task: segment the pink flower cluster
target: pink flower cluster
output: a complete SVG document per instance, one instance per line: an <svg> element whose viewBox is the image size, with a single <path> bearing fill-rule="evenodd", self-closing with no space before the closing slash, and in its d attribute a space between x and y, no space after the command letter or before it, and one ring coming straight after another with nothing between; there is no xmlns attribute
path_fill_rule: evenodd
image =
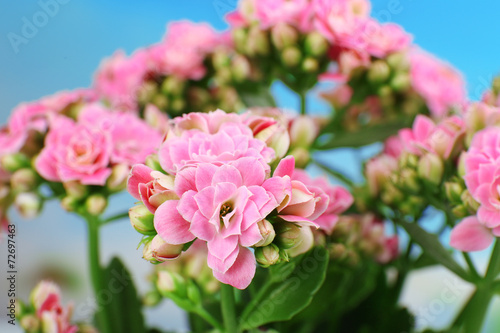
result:
<svg viewBox="0 0 500 333"><path fill-rule="evenodd" d="M59 333L74 333L78 331L78 327L75 325L71 325L70 320L72 312L72 304L65 308L61 305L61 291L57 285L48 281L41 281L31 293L31 301L36 312L35 315L37 319L41 321L42 331L44 332Z"/></svg>
<svg viewBox="0 0 500 333"><path fill-rule="evenodd" d="M465 219L453 229L451 236L451 245L464 251L475 251L487 248L492 242L495 236L500 236L500 128L496 127L490 127L479 132L474 136L472 142L465 158L465 181L468 189L472 196L480 205L477 213L477 217L473 216Z"/></svg>
<svg viewBox="0 0 500 333"><path fill-rule="evenodd" d="M207 54L222 45L231 45L227 35L217 33L208 24L196 24L181 21L169 25L164 39L159 43L143 49L139 49L129 58L121 51L116 52L111 58L104 61L95 76L94 87L99 96L109 101L112 106L128 111L137 109L137 102L139 91L148 80L154 80L164 76L173 75L182 79L200 80L207 72L203 63Z"/></svg>
<svg viewBox="0 0 500 333"><path fill-rule="evenodd" d="M413 49L410 54L410 70L411 84L415 91L424 98L433 116L440 118L444 117L449 114L452 108L458 108L462 107L466 100L465 82L459 72L449 65L441 61L429 54L419 49Z"/></svg>
<svg viewBox="0 0 500 333"><path fill-rule="evenodd" d="M351 202L347 193L336 189L327 194L317 185L308 186L298 179L293 179L294 161L292 157L283 158L272 172L271 164L277 157L275 150L256 137L268 130L265 137L289 135L280 129L276 120L260 116L227 114L220 110L208 114L192 113L173 120L171 128L159 150L158 157L163 172L153 170L144 165L133 166L127 189L136 199L141 200L154 216L154 226L160 237L169 244L182 244L198 239L207 242L208 250L207 262L215 277L220 281L241 289L246 288L253 279L256 264L253 252L248 249L263 240L258 224L265 219L277 219L305 227L323 225L329 230L335 222L335 216ZM340 202L329 203L331 198ZM283 141L278 138L270 142ZM314 221L323 216L319 223Z"/></svg>
<svg viewBox="0 0 500 333"><path fill-rule="evenodd" d="M59 182L78 181L86 185L104 185L111 172L111 166L121 164L128 166L144 161L146 156L154 152L162 136L133 114L113 112L97 104L91 104L82 108L77 121L64 117L55 117L51 122L49 132L45 140L45 146L36 160L35 166L40 175L50 181Z"/></svg>

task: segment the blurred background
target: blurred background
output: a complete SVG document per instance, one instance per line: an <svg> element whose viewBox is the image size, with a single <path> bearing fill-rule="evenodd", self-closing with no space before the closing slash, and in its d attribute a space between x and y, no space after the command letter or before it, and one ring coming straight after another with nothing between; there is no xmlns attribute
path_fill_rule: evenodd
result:
<svg viewBox="0 0 500 333"><path fill-rule="evenodd" d="M61 0L15 1L0 0L0 123L6 122L12 109L21 102L34 100L57 91L90 86L94 72L103 58L110 56L116 49L123 49L129 54L137 48L157 42L163 36L167 22L184 19L208 22L220 31L226 29L224 14L236 8L237 0L198 0L182 1L160 0L134 1ZM382 22L390 21L398 23L413 35L416 43L461 70L468 84L469 97L476 101L489 85L494 75L500 73L500 47L495 37L499 35L498 14L500 10L500 3L492 0L482 1L480 6L467 1L452 1L372 0L372 16ZM90 313L78 304L88 304L91 294L88 282L87 265L86 230L84 222L62 210L55 201L46 205L42 214L34 220L24 220L13 212L11 219L16 226L18 279L17 283L18 297L25 299L41 275L59 277L66 281L69 292L63 296L66 301L75 300L75 319L90 320ZM405 287L401 301L416 314L419 327L429 326L438 328L449 321L471 291L471 287L444 270L432 268L413 273ZM106 262L115 255L119 255L132 272L140 292L148 291L147 276L152 266L141 259L142 251L135 250L140 238L126 219L104 227L102 231L102 259ZM181 331L187 331L186 321L174 304L168 301L158 308L147 311L146 318L150 326ZM359 179L356 159L359 154L340 150L331 155L331 164L339 163L353 177ZM0 309L7 303L6 265L6 243L0 243ZM294 109L298 104L297 99L282 86L276 84L273 88L279 106ZM109 213L125 211L135 202L126 192L114 197L109 206ZM492 314L500 309L498 299L488 314L488 325L483 332L494 332L498 318ZM310 111L327 112L327 105L320 102L313 91L308 101ZM6 311L0 310L0 332L20 332L7 324ZM488 252L473 255L478 267L484 267ZM22 28L37 19L40 26L26 33ZM363 158L370 155L374 149L362 151ZM452 302L446 295L456 295ZM44 9L50 15L39 15Z"/></svg>

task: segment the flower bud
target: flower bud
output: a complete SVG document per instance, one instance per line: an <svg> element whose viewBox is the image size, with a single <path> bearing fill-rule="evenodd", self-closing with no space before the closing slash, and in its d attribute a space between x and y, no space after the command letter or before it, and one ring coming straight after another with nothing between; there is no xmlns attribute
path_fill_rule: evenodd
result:
<svg viewBox="0 0 500 333"><path fill-rule="evenodd" d="M271 37L272 41L276 48L276 49L281 50L286 47L292 46L292 45L296 44L298 38L298 34L295 28L285 23L278 23L272 28L271 33Z"/></svg>
<svg viewBox="0 0 500 333"><path fill-rule="evenodd" d="M17 195L15 199L15 203L14 203L18 210L21 215L26 218L33 218L37 216L40 211L42 205L42 201L40 197L36 194L31 192L25 192Z"/></svg>
<svg viewBox="0 0 500 333"><path fill-rule="evenodd" d="M79 324L78 327L78 333L99 333L99 331L93 326L89 324Z"/></svg>
<svg viewBox="0 0 500 333"><path fill-rule="evenodd" d="M274 239L276 234L272 224L267 220L265 219L258 222L258 227L263 239L258 242L253 246L259 247L263 247L268 245L272 243Z"/></svg>
<svg viewBox="0 0 500 333"><path fill-rule="evenodd" d="M35 333L39 332L40 326L40 322L36 316L34 315L28 315L23 317L22 317L20 321L20 325L26 333Z"/></svg>
<svg viewBox="0 0 500 333"><path fill-rule="evenodd" d="M251 71L251 66L247 58L241 55L236 55L233 59L231 65L231 70L233 79L237 82L242 82L246 80L250 75Z"/></svg>
<svg viewBox="0 0 500 333"><path fill-rule="evenodd" d="M181 112L186 106L186 100L185 102L184 98L178 97L180 98L175 98L172 102L170 106L171 109L176 112Z"/></svg>
<svg viewBox="0 0 500 333"><path fill-rule="evenodd" d="M379 84L385 82L389 77L390 73L390 69L386 62L382 60L377 60L373 62L368 70L368 72L367 76L369 81L374 84Z"/></svg>
<svg viewBox="0 0 500 333"><path fill-rule="evenodd" d="M344 259L347 255L347 250L345 245L341 243L335 243L330 245L329 251L331 258L336 260L340 260Z"/></svg>
<svg viewBox="0 0 500 333"><path fill-rule="evenodd" d="M464 190L461 196L461 200L466 209L468 209L468 210L471 214L475 214L479 208L480 204L476 201L474 199L468 190Z"/></svg>
<svg viewBox="0 0 500 333"><path fill-rule="evenodd" d="M458 160L458 164L457 169L459 178L460 177L464 177L466 173L465 166L465 159L467 155L465 151L461 153Z"/></svg>
<svg viewBox="0 0 500 333"><path fill-rule="evenodd" d="M427 181L433 185L440 185L444 171L444 164L442 160L435 154L428 153L421 157L418 166L418 173L419 177Z"/></svg>
<svg viewBox="0 0 500 333"><path fill-rule="evenodd" d="M162 298L160 294L156 291L150 291L146 293L142 299L142 303L146 306L149 307L153 307L157 305L161 302Z"/></svg>
<svg viewBox="0 0 500 333"><path fill-rule="evenodd" d="M85 202L85 207L88 213L92 215L99 215L103 213L107 206L107 199L101 194L93 194L88 197Z"/></svg>
<svg viewBox="0 0 500 333"><path fill-rule="evenodd" d="M112 192L118 192L123 190L126 188L128 175L130 170L129 166L125 164L118 164L114 166L113 165L111 174L108 178L106 182L106 187Z"/></svg>
<svg viewBox="0 0 500 333"><path fill-rule="evenodd" d="M313 247L314 243L314 236L311 228L309 227L301 227L300 230L300 234L298 238L298 242L292 247L286 250L287 254L291 257L295 257L308 251Z"/></svg>
<svg viewBox="0 0 500 333"><path fill-rule="evenodd" d="M461 196L464 190L464 188L459 183L455 182L447 182L443 185L445 185L445 192L448 199L449 200L454 203L460 203L461 201Z"/></svg>
<svg viewBox="0 0 500 333"><path fill-rule="evenodd" d="M298 168L304 168L309 164L310 158L310 154L309 150L301 147L299 147L294 149L289 153L294 157L295 161L295 166Z"/></svg>
<svg viewBox="0 0 500 333"><path fill-rule="evenodd" d="M409 89L411 83L409 75L406 73L397 73L392 79L390 84L393 89L398 92L402 92L407 90L408 89Z"/></svg>
<svg viewBox="0 0 500 333"><path fill-rule="evenodd" d="M212 55L212 62L213 66L216 70L219 69L226 67L230 65L230 58L226 50L218 49L217 48Z"/></svg>
<svg viewBox="0 0 500 333"><path fill-rule="evenodd" d="M82 199L87 196L89 188L85 185L81 184L80 182L75 180L76 181L71 181L65 182L64 181L63 186L68 196L72 197L75 199Z"/></svg>
<svg viewBox="0 0 500 333"><path fill-rule="evenodd" d="M23 168L14 172L10 180L12 189L17 191L24 192L30 191L35 189L37 185L38 181L38 177L34 170L27 168Z"/></svg>
<svg viewBox="0 0 500 333"><path fill-rule="evenodd" d="M22 168L25 168L30 167L30 162L29 158L25 155L21 153L16 153L12 154L8 154L3 156L0 161L1 165L1 167L5 170L9 172L14 172Z"/></svg>
<svg viewBox="0 0 500 333"><path fill-rule="evenodd" d="M420 184L418 180L417 172L415 170L411 169L402 169L398 181L401 186L408 190L412 192L418 192L420 189Z"/></svg>
<svg viewBox="0 0 500 333"><path fill-rule="evenodd" d="M200 290L198 286L191 280L190 280L187 285L187 298L194 304L200 304L202 299Z"/></svg>
<svg viewBox="0 0 500 333"><path fill-rule="evenodd" d="M308 73L313 73L317 72L319 68L319 64L317 60L313 58L309 57L306 57L302 63L302 70Z"/></svg>
<svg viewBox="0 0 500 333"><path fill-rule="evenodd" d="M167 77L166 77L162 83L161 88L162 93L168 95L181 95L185 87L185 80L182 79L177 76L171 75Z"/></svg>
<svg viewBox="0 0 500 333"><path fill-rule="evenodd" d="M169 101L168 99L165 95L161 94L157 94L152 98L151 103L161 110L166 110L169 105Z"/></svg>
<svg viewBox="0 0 500 333"><path fill-rule="evenodd" d="M62 198L61 202L61 206L65 211L70 212L74 212L77 208L77 207L81 205L80 199L70 196L65 196L67 197Z"/></svg>
<svg viewBox="0 0 500 333"><path fill-rule="evenodd" d="M399 166L400 169L409 168L413 169L418 167L419 159L417 156L409 153L403 153L400 157L398 162Z"/></svg>
<svg viewBox="0 0 500 333"><path fill-rule="evenodd" d="M293 67L297 66L300 62L302 56L300 50L296 47L287 47L282 51L281 55L281 59L284 64L285 65L289 67Z"/></svg>
<svg viewBox="0 0 500 333"><path fill-rule="evenodd" d="M500 93L500 76L497 76L493 78L492 85L492 90L493 94L498 96Z"/></svg>
<svg viewBox="0 0 500 333"><path fill-rule="evenodd" d="M319 132L319 129L313 118L309 116L299 116L291 121L289 130L290 134L290 143L291 147L298 147L309 148L315 140Z"/></svg>
<svg viewBox="0 0 500 333"><path fill-rule="evenodd" d="M464 205L460 204L454 207L453 207L451 211L454 216L458 218L462 218L470 215L469 211L468 210Z"/></svg>
<svg viewBox="0 0 500 333"><path fill-rule="evenodd" d="M323 37L321 33L315 31L310 33L306 36L305 43L305 50L307 54L317 57L324 55L327 52L329 45L328 41Z"/></svg>
<svg viewBox="0 0 500 333"><path fill-rule="evenodd" d="M397 71L404 71L408 69L410 64L409 61L408 57L405 53L401 53L397 52L399 53L393 53L387 57L387 62L389 66L393 69Z"/></svg>
<svg viewBox="0 0 500 333"><path fill-rule="evenodd" d="M184 294L185 290L185 281L183 277L177 273L169 271L163 270L158 272L157 279L157 287L160 293L170 293L174 292L177 294Z"/></svg>
<svg viewBox="0 0 500 333"><path fill-rule="evenodd" d="M188 90L188 95L189 101L192 106L200 109L210 102L211 97L209 92L205 89L198 87L190 87Z"/></svg>
<svg viewBox="0 0 500 333"><path fill-rule="evenodd" d="M238 52L242 53L246 53L245 52L247 44L247 33L244 28L240 28L238 29L234 29L232 33L233 35L233 40L235 44L235 48Z"/></svg>
<svg viewBox="0 0 500 333"><path fill-rule="evenodd" d="M276 264L280 261L280 251L278 247L274 244L270 244L270 245L263 247L259 247L255 249L255 254L256 260L261 266L266 267Z"/></svg>
<svg viewBox="0 0 500 333"><path fill-rule="evenodd" d="M184 245L185 244L175 245L167 243L157 234L152 240L152 241L145 246L143 252L143 258L151 262L156 263L163 262L169 259L173 259L178 257L182 252Z"/></svg>
<svg viewBox="0 0 500 333"><path fill-rule="evenodd" d="M247 43L246 48L247 52L250 56L261 55L267 55L270 49L269 40L267 34L256 25L251 27L246 42Z"/></svg>
<svg viewBox="0 0 500 333"><path fill-rule="evenodd" d="M157 154L152 154L148 156L147 157L145 162L146 166L147 166L153 170L160 171L162 171L163 170L159 162L159 159Z"/></svg>
<svg viewBox="0 0 500 333"><path fill-rule="evenodd" d="M300 241L301 232L300 231L301 227L293 223L286 222L282 222L274 225L275 228L277 244L282 248L287 249L291 248L297 245Z"/></svg>
<svg viewBox="0 0 500 333"><path fill-rule="evenodd" d="M158 93L157 86L158 85L154 82L148 81L150 82L146 82L141 85L137 94L138 98L137 96L139 102L144 105L152 101L152 100Z"/></svg>
<svg viewBox="0 0 500 333"><path fill-rule="evenodd" d="M155 235L156 231L154 227L154 215L149 211L145 205L140 204L133 207L129 210L129 215L131 223L135 230L142 234L147 235Z"/></svg>

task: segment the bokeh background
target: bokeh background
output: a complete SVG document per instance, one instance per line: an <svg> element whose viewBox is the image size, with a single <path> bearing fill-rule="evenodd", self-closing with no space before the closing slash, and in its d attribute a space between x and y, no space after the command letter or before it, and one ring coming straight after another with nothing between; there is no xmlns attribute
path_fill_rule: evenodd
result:
<svg viewBox="0 0 500 333"><path fill-rule="evenodd" d="M224 14L236 8L237 0L190 0L186 1L158 0L133 1L61 0L19 1L0 0L0 123L6 122L12 109L20 102L34 100L57 91L90 86L94 72L103 58L109 56L117 49L123 49L129 54L137 48L158 42L165 31L166 22L184 19L209 22L218 30L226 29ZM469 1L391 0L372 0L372 16L383 22L392 21L400 24L413 35L417 44L460 69L466 78L470 98L476 101L490 84L492 77L500 72L500 45L496 37L500 35L498 20L500 2L491 0L474 3ZM89 314L77 305L88 302L91 294L88 284L86 234L84 222L62 210L55 201L47 204L42 214L34 220L24 220L14 213L10 217L17 226L18 296L26 300L30 290L42 274L61 278L67 282L66 288L72 291L64 295L65 300L74 299L76 319L89 319ZM457 279L443 269L431 268L414 273L409 279L400 301L410 307L417 316L419 326L441 327L450 320L471 291L471 287ZM141 259L141 251L135 250L140 236L124 220L102 228L102 260L107 261L115 255L120 255L132 272L141 293L148 290L147 276L152 266ZM146 312L147 323L161 328L185 331L187 326L181 312L168 300L158 308ZM329 156L329 163L341 165L353 177L359 179L357 158L369 156L375 148L356 152L341 150ZM6 244L0 242L0 310L7 303L6 266ZM297 99L282 86L276 84L273 89L280 106L294 109L298 104ZM133 204L133 199L124 193L115 197L110 204L109 213L125 210ZM11 42L19 35L22 39L24 22L38 19L41 26L18 44ZM498 300L488 313L488 323L483 332L495 332L498 319L494 314L500 307ZM309 99L309 109L319 112L327 112L327 106L318 101L313 90ZM8 324L4 309L0 311L0 332L21 332ZM473 255L479 267L484 267L488 252ZM50 3L56 3L57 7L51 5L46 21L36 15ZM432 219L426 223L432 227Z"/></svg>

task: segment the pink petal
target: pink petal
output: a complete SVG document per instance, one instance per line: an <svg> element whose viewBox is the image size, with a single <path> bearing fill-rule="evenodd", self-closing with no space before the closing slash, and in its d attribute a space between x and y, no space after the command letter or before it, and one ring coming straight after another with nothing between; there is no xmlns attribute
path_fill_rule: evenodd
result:
<svg viewBox="0 0 500 333"><path fill-rule="evenodd" d="M266 175L266 171L263 166L258 160L253 157L245 157L237 160L231 165L238 169L241 174L242 178L243 185L247 186L258 185L262 185L265 179Z"/></svg>
<svg viewBox="0 0 500 333"><path fill-rule="evenodd" d="M195 193L197 192L191 190L189 191L184 193L184 194L179 201L177 208L182 217L188 221L192 221L194 215L198 210L198 206L194 198Z"/></svg>
<svg viewBox="0 0 500 333"><path fill-rule="evenodd" d="M145 184L153 180L151 173L152 169L151 169L145 165L138 164L133 166L130 172L127 183L127 190L136 200L141 200L141 197L139 193L139 184Z"/></svg>
<svg viewBox="0 0 500 333"><path fill-rule="evenodd" d="M232 236L224 237L220 234L216 234L213 239L207 242L208 250L210 254L222 260L226 259L234 250L238 245L238 236L234 235Z"/></svg>
<svg viewBox="0 0 500 333"><path fill-rule="evenodd" d="M241 247L237 258L233 265L224 273L213 271L214 277L223 283L228 284L238 289L245 289L251 282L255 274L256 266L255 258L253 253L249 249Z"/></svg>
<svg viewBox="0 0 500 333"><path fill-rule="evenodd" d="M287 176L292 177L294 169L295 169L295 161L293 156L288 156L283 159L280 162L276 168L273 175L274 176L282 177Z"/></svg>
<svg viewBox="0 0 500 333"><path fill-rule="evenodd" d="M500 226L500 211L496 209L490 209L490 208L483 205L481 206L480 206L477 212L477 216L478 218L486 227L491 228L495 228L499 226Z"/></svg>
<svg viewBox="0 0 500 333"><path fill-rule="evenodd" d="M36 160L35 165L36 169L42 177L50 181L56 182L61 180L57 172L55 158L49 149L44 149L40 154Z"/></svg>
<svg viewBox="0 0 500 333"><path fill-rule="evenodd" d="M189 231L190 223L183 219L177 209L178 200L171 200L165 202L157 208L154 218L154 226L159 235L165 242L176 245L186 243L192 241L196 237Z"/></svg>
<svg viewBox="0 0 500 333"><path fill-rule="evenodd" d="M480 223L475 216L471 216L464 219L452 229L450 239L450 245L459 250L467 252L474 251L480 251L486 249L492 242L494 238L490 230Z"/></svg>
<svg viewBox="0 0 500 333"><path fill-rule="evenodd" d="M284 177L273 177L268 179L263 183L262 187L272 195L273 195L278 205L282 204L284 200L289 200L291 196L292 188L291 181L289 175Z"/></svg>
<svg viewBox="0 0 500 333"><path fill-rule="evenodd" d="M197 191L196 182L195 184L196 174L196 168L192 167L187 167L189 168L185 168L176 175L175 180L175 191L180 198L183 194L189 190L193 190Z"/></svg>
<svg viewBox="0 0 500 333"><path fill-rule="evenodd" d="M239 187L243 184L242 175L235 167L228 165L224 165L219 167L213 176L212 185L215 186L220 183L231 183Z"/></svg>
<svg viewBox="0 0 500 333"><path fill-rule="evenodd" d="M206 187L211 186L212 184L212 180L218 168L215 165L206 163L199 165L196 169L196 173L195 177L196 181L196 187L198 191L200 191Z"/></svg>
<svg viewBox="0 0 500 333"><path fill-rule="evenodd" d="M211 240L216 234L216 229L214 225L209 222L209 220L198 211L196 211L192 218L190 230L192 234L201 239L207 241Z"/></svg>
<svg viewBox="0 0 500 333"><path fill-rule="evenodd" d="M308 226L318 228L319 226L314 222L306 218L300 216L290 215L278 215L280 218L286 221L295 223L302 226Z"/></svg>

